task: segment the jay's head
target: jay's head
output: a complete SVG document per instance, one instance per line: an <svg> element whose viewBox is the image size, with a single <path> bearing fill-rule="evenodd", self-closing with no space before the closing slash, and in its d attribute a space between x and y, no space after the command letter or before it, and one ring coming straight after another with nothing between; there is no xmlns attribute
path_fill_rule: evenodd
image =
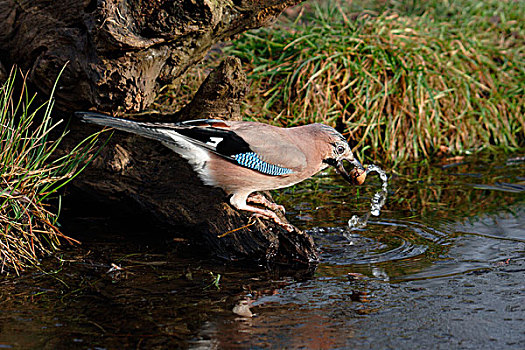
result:
<svg viewBox="0 0 525 350"><path fill-rule="evenodd" d="M331 127L325 125L319 124L325 139L323 154L324 154L323 163L333 166L337 172L347 181L353 184L360 183L357 179L365 170L360 162L355 157L346 140L341 134ZM354 166L350 176L346 170L343 163L345 160Z"/></svg>

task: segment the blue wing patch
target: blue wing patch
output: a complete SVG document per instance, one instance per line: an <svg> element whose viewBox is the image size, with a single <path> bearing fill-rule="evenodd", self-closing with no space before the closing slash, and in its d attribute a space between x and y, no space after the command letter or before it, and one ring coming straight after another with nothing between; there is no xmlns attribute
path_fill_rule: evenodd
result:
<svg viewBox="0 0 525 350"><path fill-rule="evenodd" d="M276 176L289 174L293 172L291 169L286 168L275 165L262 161L256 153L251 152L237 154L232 156L237 162L239 164L243 166L260 172L266 174Z"/></svg>

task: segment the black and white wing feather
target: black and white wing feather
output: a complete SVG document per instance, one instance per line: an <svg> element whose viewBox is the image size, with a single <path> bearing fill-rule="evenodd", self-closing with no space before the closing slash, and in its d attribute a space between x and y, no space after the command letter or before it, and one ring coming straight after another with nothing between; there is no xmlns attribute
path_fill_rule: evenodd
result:
<svg viewBox="0 0 525 350"><path fill-rule="evenodd" d="M246 167L267 175L278 176L287 175L293 173L292 169L265 161L263 156L251 148L249 144L233 130L229 130L229 123L224 121L209 119L195 120L178 123L162 123L140 122L117 118L95 112L75 112L77 116L84 121L129 132L160 141L165 145L189 161L195 170L203 169L205 164L210 159L207 151L212 152L241 166Z"/></svg>

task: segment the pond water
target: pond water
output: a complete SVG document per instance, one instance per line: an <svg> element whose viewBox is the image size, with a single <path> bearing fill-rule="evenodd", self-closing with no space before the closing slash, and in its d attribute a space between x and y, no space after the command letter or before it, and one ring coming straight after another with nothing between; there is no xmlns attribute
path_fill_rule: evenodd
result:
<svg viewBox="0 0 525 350"><path fill-rule="evenodd" d="M347 221L354 216L367 216L373 196L381 187L381 181L373 173L360 188L349 188L332 173L322 174L298 186L275 194L276 201L286 206L289 220L313 236L320 249L322 261L315 269L289 271L234 267L215 261L198 260L184 242L174 242L141 228L132 234L119 223L104 217L75 217L67 227L84 242L81 246L65 248L58 259L46 259L41 271L26 272L22 277L0 281L0 348L27 349L161 349L165 348L230 349L302 348L307 349L389 348L394 349L432 348L437 349L525 349L525 159L509 155L480 160L476 158L453 159L432 165L412 164L390 175L386 203L378 217L370 216L365 227L350 229Z"/></svg>

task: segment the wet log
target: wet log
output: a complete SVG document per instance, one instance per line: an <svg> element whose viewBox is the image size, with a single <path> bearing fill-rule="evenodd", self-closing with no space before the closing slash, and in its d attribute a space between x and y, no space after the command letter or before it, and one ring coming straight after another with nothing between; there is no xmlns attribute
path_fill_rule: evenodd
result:
<svg viewBox="0 0 525 350"><path fill-rule="evenodd" d="M236 211L229 203L225 193L220 189L203 185L186 161L159 143L139 136L116 131L111 140L90 168L74 184L85 193L96 193L105 201L111 202L119 208L129 208L172 228L174 233L202 246L211 255L230 261L246 260L265 264L304 265L315 263L318 259L315 244L310 236L298 230L291 233L270 221L258 219L250 221L250 214ZM246 91L247 81L239 59L229 57L207 77L191 103L177 113L162 118L177 121L198 117L240 119L239 105ZM73 122L73 133L79 141L85 131L85 125ZM150 120L156 117L142 115L143 119Z"/></svg>
<svg viewBox="0 0 525 350"><path fill-rule="evenodd" d="M245 30L265 25L286 8L301 0L229 0L205 1L77 0L52 1L44 0L0 0L0 60L6 68L16 63L23 71L29 71L29 81L46 95L50 92L58 73L67 62L56 95L56 108L67 111L90 109L117 114L144 110L153 101L158 87L167 82L176 83L189 68L201 60L215 43L228 39ZM298 231L290 233L271 222L257 219L251 224L249 214L233 210L222 190L203 185L184 160L157 142L134 135L116 132L94 163L74 183L78 193L89 194L110 205L114 212L129 212L133 220L152 219L175 236L182 236L197 244L213 255L230 261L245 260L261 263L308 264L318 259L312 238ZM199 118L240 119L240 105L246 89L246 78L237 59L227 59L204 82L191 103L163 119L174 121ZM98 127L72 121L70 136L64 142L70 148ZM154 116L141 116L151 120Z"/></svg>

